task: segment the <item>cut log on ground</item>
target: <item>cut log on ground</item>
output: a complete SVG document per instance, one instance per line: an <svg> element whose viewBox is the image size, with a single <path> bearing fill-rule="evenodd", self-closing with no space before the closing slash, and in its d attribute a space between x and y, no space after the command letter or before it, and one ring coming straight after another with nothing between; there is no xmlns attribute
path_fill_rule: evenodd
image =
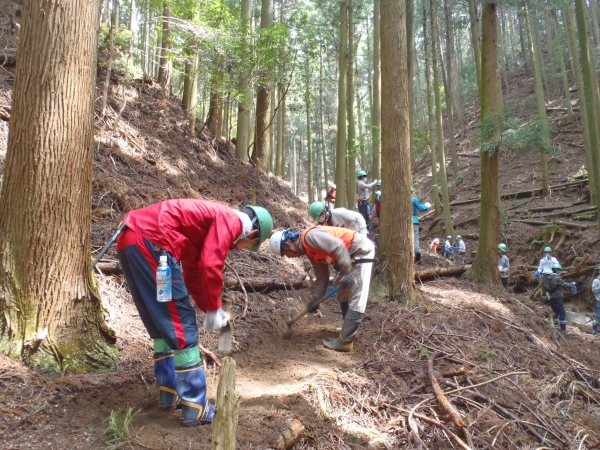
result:
<svg viewBox="0 0 600 450"><path fill-rule="evenodd" d="M217 450L230 450L236 448L236 435L238 419L237 412L240 400L240 396L236 391L235 385L236 381L236 362L230 357L225 357L222 362L222 365L217 392L216 409L212 425L213 429L212 444L212 449Z"/></svg>
<svg viewBox="0 0 600 450"><path fill-rule="evenodd" d="M458 265L446 267L431 269L424 270L415 272L414 277L416 281L424 281L433 279L439 277L453 277L458 276L470 269L472 265Z"/></svg>

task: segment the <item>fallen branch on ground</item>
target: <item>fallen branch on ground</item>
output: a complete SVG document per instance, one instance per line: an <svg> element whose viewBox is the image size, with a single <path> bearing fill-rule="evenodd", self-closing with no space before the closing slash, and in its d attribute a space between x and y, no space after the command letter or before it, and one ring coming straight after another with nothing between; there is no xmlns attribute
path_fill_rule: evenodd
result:
<svg viewBox="0 0 600 450"><path fill-rule="evenodd" d="M452 420L457 427L462 428L466 428L467 426L458 412L452 404L447 398L441 388L435 376L433 366L433 362L436 357L443 354L439 352L434 352L428 360L428 372L431 385L438 401L445 412Z"/></svg>

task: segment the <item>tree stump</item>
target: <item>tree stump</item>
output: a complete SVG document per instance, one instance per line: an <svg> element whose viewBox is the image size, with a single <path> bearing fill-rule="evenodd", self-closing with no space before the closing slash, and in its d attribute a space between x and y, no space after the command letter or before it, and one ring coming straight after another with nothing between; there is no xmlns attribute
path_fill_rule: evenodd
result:
<svg viewBox="0 0 600 450"><path fill-rule="evenodd" d="M213 429L212 448L215 450L232 450L236 448L236 432L238 419L237 414L237 410L240 401L240 397L235 388L235 384L236 362L230 357L226 357L222 360L222 364L217 393L216 408L215 415L213 421Z"/></svg>

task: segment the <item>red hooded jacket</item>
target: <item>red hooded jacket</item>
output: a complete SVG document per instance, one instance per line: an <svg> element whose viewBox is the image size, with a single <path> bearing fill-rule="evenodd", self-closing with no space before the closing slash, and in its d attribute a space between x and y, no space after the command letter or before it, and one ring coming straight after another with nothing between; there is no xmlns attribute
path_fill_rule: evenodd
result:
<svg viewBox="0 0 600 450"><path fill-rule="evenodd" d="M128 212L123 219L124 224L154 244L165 250L183 264L183 274L186 287L200 309L205 312L218 310L222 305L220 297L224 278L222 272L228 252L242 232L242 222L236 213L226 205L209 201L190 199L176 199L164 201L141 209Z"/></svg>

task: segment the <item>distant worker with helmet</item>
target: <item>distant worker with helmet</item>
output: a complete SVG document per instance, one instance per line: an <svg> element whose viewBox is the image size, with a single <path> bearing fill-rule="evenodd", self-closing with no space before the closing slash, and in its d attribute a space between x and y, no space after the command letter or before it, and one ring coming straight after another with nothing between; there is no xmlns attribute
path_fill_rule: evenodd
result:
<svg viewBox="0 0 600 450"><path fill-rule="evenodd" d="M595 297L596 301L596 310L595 315L593 320L592 333L590 334L596 335L598 328L598 324L600 324L600 274L592 282L591 290ZM596 269L600 269L599 265Z"/></svg>
<svg viewBox="0 0 600 450"><path fill-rule="evenodd" d="M452 242L452 236L448 235L444 244L443 252L443 256L448 259L453 259Z"/></svg>
<svg viewBox="0 0 600 450"><path fill-rule="evenodd" d="M414 236L414 244L415 262L420 261L421 257L421 253L419 239L419 223L418 212L423 212L427 211L431 208L431 204L429 202L421 203L414 194L414 188L411 187L412 197L412 217Z"/></svg>
<svg viewBox="0 0 600 450"><path fill-rule="evenodd" d="M458 249L459 255L461 259L461 264L463 265L465 264L466 250L466 246L463 240L461 235L457 235L458 245Z"/></svg>
<svg viewBox="0 0 600 450"><path fill-rule="evenodd" d="M360 234L367 235L367 228L366 223L362 215L357 212L349 210L345 208L328 209L325 203L321 202L313 202L309 208L309 212L312 218L321 225L340 227L359 232Z"/></svg>
<svg viewBox="0 0 600 450"><path fill-rule="evenodd" d="M336 185L332 184L325 197L325 201L330 209L335 209L336 197Z"/></svg>
<svg viewBox="0 0 600 450"><path fill-rule="evenodd" d="M577 288L575 283L570 283L565 281L560 278L560 274L563 269L561 265L555 262L552 267L552 273L546 275L542 280L543 285L548 295L548 301L554 313L554 327L562 331L567 335L572 334L566 330L566 312L563 299L562 288L567 288L571 290L572 294L577 294Z"/></svg>
<svg viewBox="0 0 600 450"><path fill-rule="evenodd" d="M159 409L170 409L182 405L182 425L206 424L212 422L214 411L206 396L206 377L198 346L198 332L195 309L191 305L189 295L206 315L204 327L215 332L227 324L230 316L223 310L220 297L224 279L222 271L229 250L233 248L257 250L260 243L269 237L272 229L272 217L266 209L258 206L247 206L238 211L222 203L193 199L173 199L128 212L123 219L125 227L117 242L117 255L140 318L154 343L154 364L156 379L159 386ZM163 296L164 291L157 289L157 269L168 271L170 267L171 295Z"/></svg>
<svg viewBox="0 0 600 450"><path fill-rule="evenodd" d="M341 313L344 321L339 337L330 341L324 341L323 345L328 349L347 353L353 349L353 343L366 309L372 267L372 263L354 264L351 260L363 258L369 259L374 258L375 251L373 243L366 236L351 230L335 227L310 227L302 231L294 232L288 230L275 232L270 238L269 247L272 254L290 257L306 256L311 262L316 278L312 292L312 297L307 309L313 313L318 307L318 301L326 294L329 282L329 266L336 266L340 272L338 277L340 288L336 297L340 303Z"/></svg>
<svg viewBox="0 0 600 450"><path fill-rule="evenodd" d="M544 286L544 278L548 275L553 273L552 267L556 264L559 264L558 260L552 256L552 251L551 247L547 246L543 250L545 254L540 260L538 271L541 278L542 290L542 296L544 299L547 295L547 291Z"/></svg>
<svg viewBox="0 0 600 450"><path fill-rule="evenodd" d="M374 197L375 209L377 216L377 218L380 218L380 211L381 191L381 180L378 180L376 184L377 189L374 194L375 194Z"/></svg>
<svg viewBox="0 0 600 450"><path fill-rule="evenodd" d="M358 182L356 187L358 200L358 210L365 220L367 226L367 230L370 231L369 208L369 190L376 184L378 180L375 180L371 183L366 183L367 175L365 171L362 170L357 173L357 178Z"/></svg>
<svg viewBox="0 0 600 450"><path fill-rule="evenodd" d="M502 283L507 291L509 287L509 273L510 265L508 257L506 256L507 248L506 244L500 243L498 246L499 259L498 262L498 267L500 279Z"/></svg>

